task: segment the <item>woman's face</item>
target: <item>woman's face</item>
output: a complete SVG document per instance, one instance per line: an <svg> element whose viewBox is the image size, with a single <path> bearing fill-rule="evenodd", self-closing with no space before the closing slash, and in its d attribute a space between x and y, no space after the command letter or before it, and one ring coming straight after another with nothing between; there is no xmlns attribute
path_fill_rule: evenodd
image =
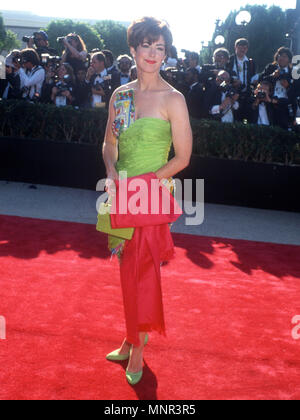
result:
<svg viewBox="0 0 300 420"><path fill-rule="evenodd" d="M79 43L79 41L74 38L71 38L70 36L69 40L69 44L70 42L71 46L77 49L78 49Z"/></svg>
<svg viewBox="0 0 300 420"><path fill-rule="evenodd" d="M152 44L151 44L145 39L142 44L137 47L137 49L131 48L131 53L135 59L136 63L138 69L146 73L152 73L159 72L162 64L166 57L166 48L164 39L161 35L158 40Z"/></svg>
<svg viewBox="0 0 300 420"><path fill-rule="evenodd" d="M58 75L59 79L63 79L64 76L67 75L67 70L65 66L63 65L61 65L58 70Z"/></svg>
<svg viewBox="0 0 300 420"><path fill-rule="evenodd" d="M288 66L290 62L288 55L286 53L282 53L284 54L279 55L277 61L280 67L284 68Z"/></svg>

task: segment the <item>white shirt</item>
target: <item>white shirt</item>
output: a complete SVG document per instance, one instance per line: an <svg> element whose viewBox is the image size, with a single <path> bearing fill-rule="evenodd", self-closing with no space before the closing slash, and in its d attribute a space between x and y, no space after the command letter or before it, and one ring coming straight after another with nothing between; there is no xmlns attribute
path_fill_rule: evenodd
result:
<svg viewBox="0 0 300 420"><path fill-rule="evenodd" d="M238 75L239 79L243 84L247 84L247 67L245 70L245 75L244 74L244 63L250 60L246 57L248 56L244 56L244 57L241 61L237 56L236 59L238 60L234 60L233 72L234 71ZM245 81L244 79L244 75L245 77ZM238 66L236 65L238 64ZM236 63L237 61L237 64Z"/></svg>
<svg viewBox="0 0 300 420"><path fill-rule="evenodd" d="M24 98L29 97L31 100L35 94L36 93L40 94L42 89L43 83L45 79L45 70L40 66L36 66L30 71L26 72L24 68L20 68L20 70L21 86L23 82L23 87L27 87L29 89L29 93L22 94Z"/></svg>
<svg viewBox="0 0 300 420"><path fill-rule="evenodd" d="M94 81L94 85L95 87L96 83L103 83L104 81L104 77L108 75L107 70L108 69L105 69L100 73L101 74L97 76ZM92 103L92 107L97 107L99 103L103 103L102 96L100 95L93 94Z"/></svg>
<svg viewBox="0 0 300 420"><path fill-rule="evenodd" d="M248 76L247 71L247 66L245 69L245 74L244 71L244 63L248 61L249 63L249 60L247 56L243 56L245 57L241 60L237 57L238 69L237 67L235 59L233 69L239 77L239 79L243 84L247 85L247 80ZM253 83L258 80L259 76L258 73L251 78L251 83ZM244 81L244 77L245 75L245 79Z"/></svg>
<svg viewBox="0 0 300 420"><path fill-rule="evenodd" d="M270 125L270 124L269 120L265 103L261 103L260 105L259 103L259 115L257 123L259 125Z"/></svg>
<svg viewBox="0 0 300 420"><path fill-rule="evenodd" d="M287 90L282 86L280 81L278 80L276 83L275 87L274 96L275 96L280 99L281 98L288 99ZM286 68L282 69L283 70L284 70L287 74L289 70L287 66Z"/></svg>
<svg viewBox="0 0 300 420"><path fill-rule="evenodd" d="M130 81L130 75L128 75L124 76L126 75L120 77L121 86L122 86L129 83Z"/></svg>
<svg viewBox="0 0 300 420"><path fill-rule="evenodd" d="M239 109L239 103L236 101L232 107L227 113L225 108L224 114L221 120L222 120L223 123L232 123L234 122L234 118L233 114L232 109L237 110ZM211 114L214 115L220 114L221 110L220 109L220 105L214 105L211 110ZM223 92L222 95L222 104L226 98L226 93Z"/></svg>

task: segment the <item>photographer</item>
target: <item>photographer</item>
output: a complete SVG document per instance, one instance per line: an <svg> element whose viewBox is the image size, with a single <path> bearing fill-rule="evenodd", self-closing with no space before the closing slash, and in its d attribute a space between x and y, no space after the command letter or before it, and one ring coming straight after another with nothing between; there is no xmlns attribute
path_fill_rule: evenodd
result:
<svg viewBox="0 0 300 420"><path fill-rule="evenodd" d="M205 64L202 68L201 73L199 77L199 81L204 84L208 88L211 82L216 80L216 78L220 71L223 70L228 71L230 74L229 67L230 54L227 49L223 48L219 48L214 51L213 60L213 64ZM235 73L232 73L231 76L236 75Z"/></svg>
<svg viewBox="0 0 300 420"><path fill-rule="evenodd" d="M22 94L22 98L32 100L30 101L38 100L41 94L43 83L45 79L45 70L40 66L40 62L39 57L37 53L34 49L26 49L21 51L21 60L22 66L20 69L20 77L23 84Z"/></svg>
<svg viewBox="0 0 300 420"><path fill-rule="evenodd" d="M90 98L91 104L93 108L95 107L108 106L110 96L111 92L111 88L110 84L112 75L108 75L105 65L106 63L104 54L101 52L97 53L92 55L91 65L87 72L86 81L90 88Z"/></svg>
<svg viewBox="0 0 300 420"><path fill-rule="evenodd" d="M20 77L16 72L16 67L14 63L14 57L11 53L5 58L6 79L0 79L0 97L4 99L21 99Z"/></svg>
<svg viewBox="0 0 300 420"><path fill-rule="evenodd" d="M59 66L58 62L54 62L53 60L49 60L44 66L45 72L45 80L42 87L41 95L41 99L40 99L42 103L48 103L48 104L52 103L51 97L52 93L52 90L56 83L58 78L57 71L59 67Z"/></svg>
<svg viewBox="0 0 300 420"><path fill-rule="evenodd" d="M243 39L238 39L235 43L235 54L230 57L229 67L228 68L230 72L236 74L235 79L233 85L239 92L240 96L239 100L240 106L238 111L236 117L238 121L248 120L248 122L251 118L252 111L251 106L251 96L252 92L251 87L252 82L255 80L256 73L255 66L253 59L246 57L249 49L249 43L247 39L241 38Z"/></svg>
<svg viewBox="0 0 300 420"><path fill-rule="evenodd" d="M115 74L113 73L119 74L119 70L117 68L114 64L114 57L111 51L109 50L102 50L103 55L104 54L106 62L106 67L108 75L109 74ZM97 52L101 52L102 51L97 51Z"/></svg>
<svg viewBox="0 0 300 420"><path fill-rule="evenodd" d="M199 75L201 72L201 68L199 64L199 54L195 52L191 52L188 56L188 68L195 68L198 72Z"/></svg>
<svg viewBox="0 0 300 420"><path fill-rule="evenodd" d="M131 82L136 80L138 79L137 68L135 65L131 67L130 74L130 80Z"/></svg>
<svg viewBox="0 0 300 420"><path fill-rule="evenodd" d="M189 86L189 90L186 95L186 100L190 116L194 118L200 119L205 117L205 113L204 100L205 89L204 85L198 82L198 78L199 74L197 68L191 68L186 70L186 81Z"/></svg>
<svg viewBox="0 0 300 420"><path fill-rule="evenodd" d="M161 68L162 71L164 71L168 68L173 67L177 68L178 62L178 55L177 50L175 46L172 46L169 54L166 58Z"/></svg>
<svg viewBox="0 0 300 420"><path fill-rule="evenodd" d="M293 115L295 106L292 100L292 64L291 64L293 56L292 52L288 48L282 47L275 53L274 62L268 65L260 76L260 80L270 82L274 91L274 98L277 98L278 102L274 110L274 114L275 124L284 129L288 129L294 117Z"/></svg>
<svg viewBox="0 0 300 420"><path fill-rule="evenodd" d="M234 117L234 112L232 111L237 111L239 109L239 105L238 101L239 97L238 91L230 84L230 76L228 72L221 70L218 75L216 79L209 89L206 90L205 97L204 101L207 108L207 113L215 119L217 119L225 123L233 123L235 118Z"/></svg>
<svg viewBox="0 0 300 420"><path fill-rule="evenodd" d="M75 107L84 108L89 108L90 106L90 91L89 93L90 86L88 82L87 84L86 77L86 73L87 73L86 69L83 64L82 68L77 71L76 76L76 81L74 91L74 95L75 99L73 104Z"/></svg>
<svg viewBox="0 0 300 420"><path fill-rule="evenodd" d="M34 33L33 36L29 37L23 37L23 42L27 42L27 48L34 49L35 49L41 59L42 54L48 54L51 56L57 56L58 52L54 49L49 47L48 37L47 33L43 31L39 31Z"/></svg>
<svg viewBox="0 0 300 420"><path fill-rule="evenodd" d="M274 125L274 107L278 102L277 100L271 97L272 89L272 84L267 81L262 81L257 87L254 93L253 103L252 105L253 115L251 123L261 125Z"/></svg>
<svg viewBox="0 0 300 420"><path fill-rule="evenodd" d="M119 76L119 86L122 86L130 82L130 70L133 64L133 62L131 58L127 55L122 55L118 57L117 61L118 63L118 67L120 71Z"/></svg>
<svg viewBox="0 0 300 420"><path fill-rule="evenodd" d="M75 34L70 34L66 37L58 38L58 42L63 43L65 47L65 51L63 52L62 59L62 63L69 63L73 69L74 73L75 73L81 68L83 63L88 65L87 61L88 55L86 47L83 41L79 35Z"/></svg>
<svg viewBox="0 0 300 420"><path fill-rule="evenodd" d="M58 80L55 85L52 89L51 100L59 107L68 105L72 105L74 100L73 93L75 81L74 74L72 67L68 63L64 63L59 67L58 72Z"/></svg>
<svg viewBox="0 0 300 420"><path fill-rule="evenodd" d="M160 73L164 80L165 80L172 86L177 90L179 91L186 97L190 88L189 84L186 80L186 72L184 71L179 70L175 67L169 67L162 71L162 69Z"/></svg>

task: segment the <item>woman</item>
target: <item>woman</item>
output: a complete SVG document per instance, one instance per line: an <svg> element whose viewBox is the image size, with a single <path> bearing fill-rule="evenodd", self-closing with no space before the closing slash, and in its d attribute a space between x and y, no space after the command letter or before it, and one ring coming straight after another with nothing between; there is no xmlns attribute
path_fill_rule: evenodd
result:
<svg viewBox="0 0 300 420"><path fill-rule="evenodd" d="M293 55L290 49L282 47L276 51L274 58L274 62L268 65L260 76L260 81L267 81L271 83L273 88L274 96L278 103L274 105L274 123L284 129L288 129L290 121L289 109L289 105L292 104L291 96L292 78L292 61Z"/></svg>
<svg viewBox="0 0 300 420"><path fill-rule="evenodd" d="M88 53L85 44L80 36L75 34L69 34L64 40L64 44L66 48L62 56L62 62L66 62L71 65L75 74L76 74L78 70L82 67L82 64L86 62Z"/></svg>
<svg viewBox="0 0 300 420"><path fill-rule="evenodd" d="M172 45L172 36L167 24L154 18L146 17L132 23L128 30L128 41L131 53L136 62L138 79L117 89L111 98L109 110L109 116L103 148L103 156L107 173L106 185L109 193L112 189L113 182L119 178L118 172L127 170L128 178L153 171L159 180L168 180L189 165L192 149L192 135L187 107L183 96L160 77L160 68ZM160 284L146 284L149 279L146 275L140 279L139 290L132 290L130 267L127 263L132 241L123 241L111 237L109 241L109 249L116 253L120 260L121 278L127 330L127 337L119 349L107 356L108 360L125 360L129 358L129 363L126 372L126 377L129 383L133 385L140 381L143 371L143 348L148 339L147 331L155 330L164 334L164 327L162 313L162 304L160 292ZM148 312L143 315L150 320L147 327L140 324L140 319L130 320L138 324L139 340L134 343L128 338L129 322L126 315L135 306L146 308ZM152 316L152 308L149 302L153 302L153 306L160 314L159 321L156 325ZM168 155L173 140L175 157L168 162ZM125 97L128 114L122 114L122 101ZM146 254L144 268L153 269ZM122 125L124 116L128 127ZM141 289L146 289L148 293L140 293ZM136 302L131 299L135 292ZM125 266L127 270L124 275Z"/></svg>
<svg viewBox="0 0 300 420"><path fill-rule="evenodd" d="M51 100L53 102L59 107L60 106L72 105L72 103L74 100L73 93L75 81L74 73L72 67L68 63L64 63L59 66L57 73L58 75L58 81L52 89Z"/></svg>

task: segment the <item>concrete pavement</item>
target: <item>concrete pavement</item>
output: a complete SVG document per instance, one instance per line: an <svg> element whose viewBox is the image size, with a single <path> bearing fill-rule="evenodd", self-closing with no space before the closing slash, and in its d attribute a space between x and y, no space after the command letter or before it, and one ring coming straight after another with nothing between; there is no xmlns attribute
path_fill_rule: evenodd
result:
<svg viewBox="0 0 300 420"><path fill-rule="evenodd" d="M204 222L198 226L186 226L184 215L172 227L173 232L204 236L234 239L238 239L285 244L300 245L300 213L295 213L212 204L204 203ZM95 225L97 221L96 203L101 193L87 190L57 187L35 184L17 183L4 181L0 181L0 215L10 215L33 218L91 224Z"/></svg>

